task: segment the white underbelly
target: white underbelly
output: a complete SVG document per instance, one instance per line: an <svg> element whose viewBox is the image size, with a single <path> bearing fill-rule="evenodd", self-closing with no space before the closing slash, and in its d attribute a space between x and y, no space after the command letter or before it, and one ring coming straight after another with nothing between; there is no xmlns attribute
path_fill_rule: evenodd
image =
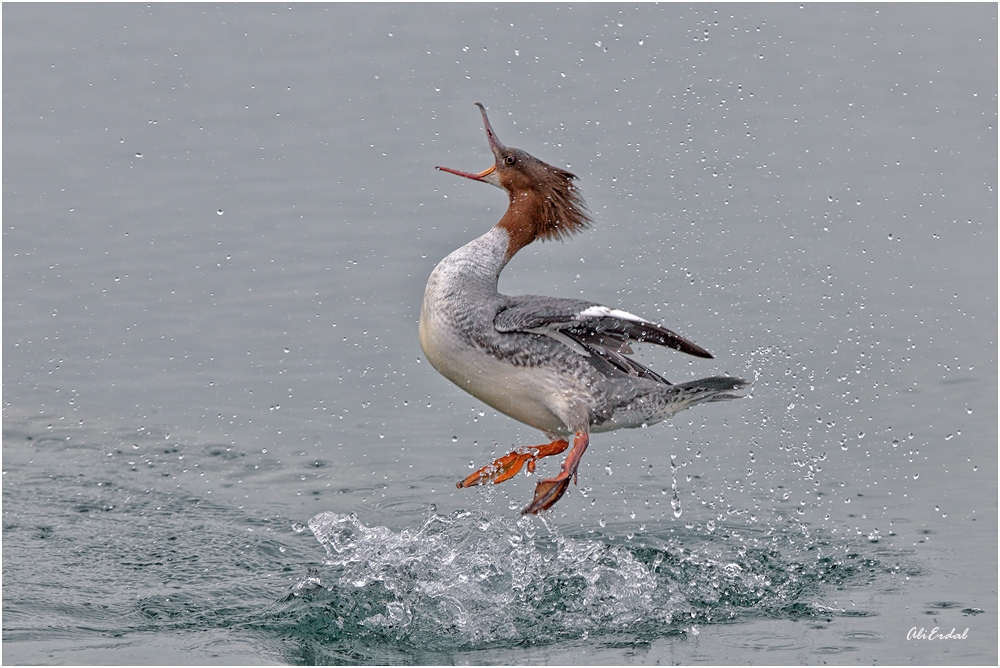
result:
<svg viewBox="0 0 1000 668"><path fill-rule="evenodd" d="M562 396L566 389L559 387L558 379L542 368L515 366L497 359L474 348L463 348L453 342L446 342L426 329L422 321L420 335L421 344L427 358L439 372L464 390L492 407L517 420L546 432L564 434L568 433L567 426L557 414L564 411L563 405L571 398Z"/></svg>

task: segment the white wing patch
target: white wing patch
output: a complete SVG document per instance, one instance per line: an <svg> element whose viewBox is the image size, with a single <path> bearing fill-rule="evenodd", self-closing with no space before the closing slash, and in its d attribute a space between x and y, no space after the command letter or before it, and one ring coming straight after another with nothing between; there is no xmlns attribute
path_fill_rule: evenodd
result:
<svg viewBox="0 0 1000 668"><path fill-rule="evenodd" d="M612 309L605 306L595 305L584 310L577 314L576 318L595 317L610 317L642 323L650 323L650 321L625 311L617 309Z"/></svg>

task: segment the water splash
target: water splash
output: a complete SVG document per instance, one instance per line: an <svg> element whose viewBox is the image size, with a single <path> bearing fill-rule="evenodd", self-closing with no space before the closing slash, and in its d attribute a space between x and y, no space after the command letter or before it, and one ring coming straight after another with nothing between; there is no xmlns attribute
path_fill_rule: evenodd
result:
<svg viewBox="0 0 1000 668"><path fill-rule="evenodd" d="M672 482L671 485L671 504L673 517L677 519L681 517L683 510L677 486L677 471L678 465L676 462L676 455L672 454L670 462Z"/></svg>
<svg viewBox="0 0 1000 668"><path fill-rule="evenodd" d="M859 556L823 557L817 545L808 565L783 557L775 548L726 545L721 529L698 540L665 541L646 536L645 545L608 544L599 539L567 537L544 518L522 517L516 520L483 512L458 511L447 516L431 511L419 528L395 531L383 526L368 526L353 514L321 513L310 520L309 527L326 550L325 569L312 569L287 598L300 622L317 630L328 641L350 638L388 641L421 650L470 649L515 643L541 643L620 632L639 638L697 631L697 625L731 619L744 614L790 616L826 613L835 607L822 598L822 587L835 581L840 584L869 573L873 563ZM758 542L773 546L773 536Z"/></svg>

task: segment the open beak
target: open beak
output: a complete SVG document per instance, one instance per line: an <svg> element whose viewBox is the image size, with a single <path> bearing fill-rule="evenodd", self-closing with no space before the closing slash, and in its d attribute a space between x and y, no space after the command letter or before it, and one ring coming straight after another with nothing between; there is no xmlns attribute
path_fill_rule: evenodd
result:
<svg viewBox="0 0 1000 668"><path fill-rule="evenodd" d="M471 173L457 170L446 167L437 166L436 169L474 180L488 182L486 177L496 171L496 166L494 165L479 173Z"/></svg>
<svg viewBox="0 0 1000 668"><path fill-rule="evenodd" d="M496 164L483 171L478 173L471 173L440 166L437 166L436 169L474 180L483 182L502 187L499 181ZM499 156L500 152L505 148L496 138L483 105L477 102L476 104L479 108L481 112L490 147L495 156Z"/></svg>

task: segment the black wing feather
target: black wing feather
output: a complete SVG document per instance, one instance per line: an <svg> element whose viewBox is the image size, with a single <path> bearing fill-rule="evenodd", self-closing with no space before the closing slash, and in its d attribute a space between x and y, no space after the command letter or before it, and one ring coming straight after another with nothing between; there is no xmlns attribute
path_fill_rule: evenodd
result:
<svg viewBox="0 0 1000 668"><path fill-rule="evenodd" d="M642 342L665 346L699 357L713 358L708 351L670 330L651 322L627 319L610 316L580 316L588 309L602 306L596 303L580 300L529 296L511 298L507 307L499 311L494 322L496 329L501 332L524 331L546 328L557 330L591 346L603 347L618 353L632 353L629 342Z"/></svg>

